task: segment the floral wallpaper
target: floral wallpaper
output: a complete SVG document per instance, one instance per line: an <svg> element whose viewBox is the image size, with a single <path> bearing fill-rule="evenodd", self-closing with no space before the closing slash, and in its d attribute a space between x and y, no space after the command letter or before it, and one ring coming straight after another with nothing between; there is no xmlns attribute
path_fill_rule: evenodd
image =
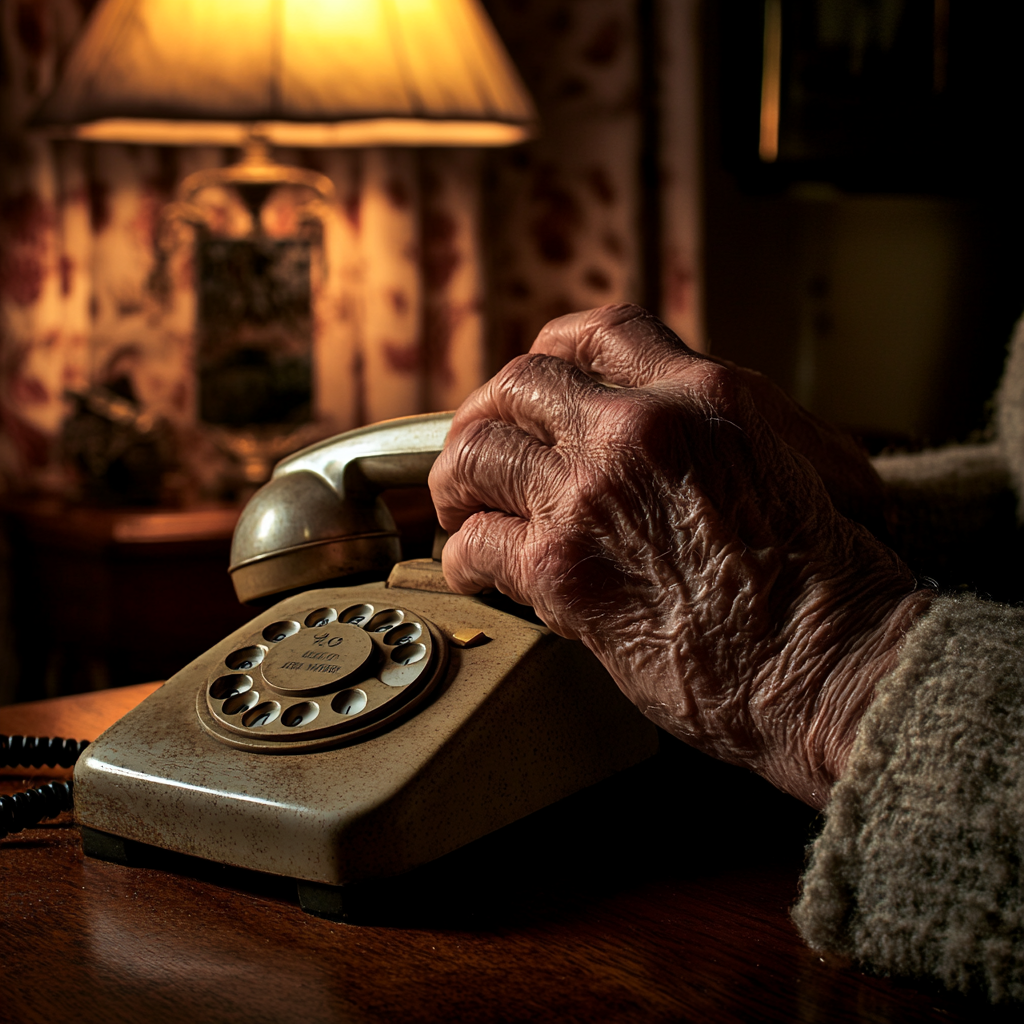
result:
<svg viewBox="0 0 1024 1024"><path fill-rule="evenodd" d="M638 159L642 130L637 0L485 0L488 9L537 102L543 133L534 141L507 151L398 150L280 152L279 159L316 169L331 178L337 198L323 210L322 245L311 275L315 429L324 434L390 416L454 406L506 359L524 350L546 320L563 312L644 295L638 275L641 228ZM230 150L49 142L24 128L33 108L52 85L56 68L93 4L90 0L0 0L0 485L9 490L73 491L59 440L74 407L67 393L124 380L145 416L166 424L174 441L162 498L175 503L223 497L226 455L197 418L195 259L187 236L163 259L158 244L162 211L187 173L233 161ZM695 0L661 0L658 63L663 66L660 241L662 316L699 348L699 201L696 178ZM201 200L224 237L241 237L249 228L248 213L231 193L209 188ZM284 238L294 233L296 198L286 187L269 196L261 215L266 235Z"/></svg>

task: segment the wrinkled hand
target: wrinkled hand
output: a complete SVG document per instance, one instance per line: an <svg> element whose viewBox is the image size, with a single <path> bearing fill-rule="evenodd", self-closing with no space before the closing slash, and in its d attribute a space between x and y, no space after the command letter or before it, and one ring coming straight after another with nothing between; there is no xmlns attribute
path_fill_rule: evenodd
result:
<svg viewBox="0 0 1024 1024"><path fill-rule="evenodd" d="M867 461L851 443L798 408L762 377L692 352L655 318L635 306L613 306L557 319L542 331L530 354L514 360L462 405L429 481L441 524L452 534L443 552L445 578L458 593L493 588L534 609L551 629L587 644L638 708L666 730L719 758L749 767L810 804L821 807L844 762L876 681L892 666L899 640L930 599L889 549L837 510L828 492L849 511L869 515L880 506L880 489Z"/></svg>

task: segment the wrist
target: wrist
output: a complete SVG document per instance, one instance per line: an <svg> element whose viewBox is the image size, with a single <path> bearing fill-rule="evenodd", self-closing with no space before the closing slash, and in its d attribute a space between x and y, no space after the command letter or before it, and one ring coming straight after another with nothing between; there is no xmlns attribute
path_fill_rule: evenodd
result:
<svg viewBox="0 0 1024 1024"><path fill-rule="evenodd" d="M838 780L845 769L862 718L874 698L878 683L895 669L904 638L913 626L926 612L935 596L931 589L911 593L898 602L886 618L840 665L834 679L823 689L821 703L808 734L808 758L821 765L829 786Z"/></svg>
<svg viewBox="0 0 1024 1024"><path fill-rule="evenodd" d="M785 659L789 683L784 705L794 710L792 716L785 715L787 735L785 744L769 744L770 756L764 773L775 785L820 810L827 802L833 785L844 771L861 721L875 695L877 684L895 668L904 637L929 607L935 595L931 590L907 591L914 581L904 570L884 583L874 579L872 589L848 596L841 606L804 616L797 657Z"/></svg>

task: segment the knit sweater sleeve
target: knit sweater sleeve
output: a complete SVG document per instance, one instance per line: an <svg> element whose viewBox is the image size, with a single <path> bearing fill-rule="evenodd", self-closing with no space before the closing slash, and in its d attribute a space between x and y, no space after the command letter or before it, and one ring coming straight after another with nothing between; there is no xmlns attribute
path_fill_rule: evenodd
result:
<svg viewBox="0 0 1024 1024"><path fill-rule="evenodd" d="M863 720L847 768L833 790L823 830L814 845L793 917L810 946L842 953L882 973L936 977L953 990L986 992L993 1001L1024 1000L1024 610L968 597L938 599L905 640L896 669L883 680Z"/></svg>

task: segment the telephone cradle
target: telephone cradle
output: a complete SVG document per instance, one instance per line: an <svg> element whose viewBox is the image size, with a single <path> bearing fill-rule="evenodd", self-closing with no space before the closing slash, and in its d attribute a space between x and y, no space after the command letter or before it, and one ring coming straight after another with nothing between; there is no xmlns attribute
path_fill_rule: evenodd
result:
<svg viewBox="0 0 1024 1024"><path fill-rule="evenodd" d="M269 608L180 671L86 749L74 769L75 809L87 855L128 862L131 849L153 848L297 880L300 902L308 912L345 919L348 894L410 871L649 757L657 748L657 731L622 694L595 657L580 644L564 640L527 615L513 614L486 600L449 593L438 562L425 559L395 564L387 581L302 589ZM385 486L424 482L451 418L436 414L363 428L291 456L242 514L232 549L232 570L239 595L249 599L289 578L302 588L311 574L330 579L371 568L397 549L397 533L378 492ZM373 520L354 524L351 517L280 498L294 475L300 499L317 489L331 491L333 501Z"/></svg>

